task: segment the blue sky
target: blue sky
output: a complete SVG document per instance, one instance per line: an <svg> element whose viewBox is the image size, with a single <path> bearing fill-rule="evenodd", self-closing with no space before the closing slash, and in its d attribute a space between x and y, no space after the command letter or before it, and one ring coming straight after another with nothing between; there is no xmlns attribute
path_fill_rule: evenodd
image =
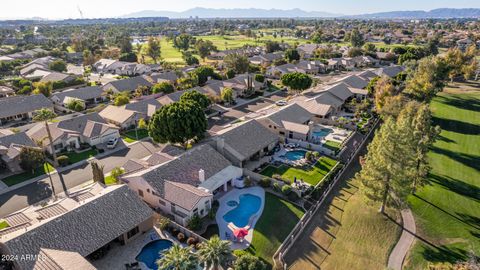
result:
<svg viewBox="0 0 480 270"><path fill-rule="evenodd" d="M21 0L21 4L17 1L8 0L2 2L0 10L0 18L25 18L32 17L55 18L79 18L78 5L86 17L113 17L141 10L162 10L181 11L195 7L218 8L270 8L287 9L298 8L309 11L322 11L349 15L356 14L398 10L429 10L442 7L457 8L480 8L480 0L357 0L177 0L173 1L169 0L58 0Z"/></svg>

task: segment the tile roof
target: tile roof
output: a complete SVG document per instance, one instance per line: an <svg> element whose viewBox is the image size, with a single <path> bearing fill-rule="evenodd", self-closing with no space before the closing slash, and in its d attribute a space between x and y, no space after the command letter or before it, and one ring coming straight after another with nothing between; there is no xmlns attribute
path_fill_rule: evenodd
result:
<svg viewBox="0 0 480 270"><path fill-rule="evenodd" d="M148 219L152 216L152 210L132 191L125 184L89 201L66 213L38 224L38 226L29 228L27 231L11 239L4 242L5 245L12 254L23 254L38 255L42 249L52 249L78 253L84 257L115 239L122 234L130 230L142 222ZM33 269L35 264L35 260L20 260L18 263L22 269Z"/></svg>
<svg viewBox="0 0 480 270"><path fill-rule="evenodd" d="M66 97L79 99L82 100L86 100L100 97L102 95L103 91L102 87L96 86L91 86L89 87L84 87L76 89L71 89L56 93L53 94L52 97L57 97L62 103L65 102Z"/></svg>
<svg viewBox="0 0 480 270"><path fill-rule="evenodd" d="M47 98L41 94L36 95L24 96L23 95L19 96L15 96L3 98L0 99L0 118L31 112L44 108L53 108L53 103Z"/></svg>
<svg viewBox="0 0 480 270"><path fill-rule="evenodd" d="M302 107L295 103L293 103L267 116L270 120L274 122L278 127L283 127L283 121L291 122L300 124L305 123L312 118L312 114L306 110Z"/></svg>
<svg viewBox="0 0 480 270"><path fill-rule="evenodd" d="M369 80L355 75L350 75L338 81L341 82L342 82L352 87L362 89L367 87L369 82Z"/></svg>
<svg viewBox="0 0 480 270"><path fill-rule="evenodd" d="M256 120L251 120L246 122L232 128L221 131L214 139L223 139L224 143L232 148L240 154L246 159L250 157L257 152L262 149L269 145L278 141L278 136L265 127Z"/></svg>
<svg viewBox="0 0 480 270"><path fill-rule="evenodd" d="M117 91L121 92L126 91L132 92L136 90L139 86L144 86L151 87L152 83L142 76L136 76L138 77L134 77L120 80L112 81L103 86L102 88L106 91L112 88Z"/></svg>

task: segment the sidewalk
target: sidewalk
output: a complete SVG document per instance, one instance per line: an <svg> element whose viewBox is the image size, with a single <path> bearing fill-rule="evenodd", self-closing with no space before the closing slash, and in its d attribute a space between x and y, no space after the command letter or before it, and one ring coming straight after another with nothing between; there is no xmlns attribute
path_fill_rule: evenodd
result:
<svg viewBox="0 0 480 270"><path fill-rule="evenodd" d="M392 251L389 257L388 264L388 269L401 270L405 258L411 246L415 239L416 227L414 218L413 214L409 208L408 208L401 211L401 214L403 222L403 230L400 238L396 245Z"/></svg>
<svg viewBox="0 0 480 270"><path fill-rule="evenodd" d="M122 145L115 148L116 149L108 150L103 153L98 154L95 156L64 167L58 167L55 171L30 179L9 187L7 186L0 180L0 195L7 193L25 186L36 182L49 177L56 174L60 172L60 173L79 167L95 159L100 159L107 156L111 155L117 152L125 149L133 145L142 141L143 140L139 140L129 144L123 142Z"/></svg>

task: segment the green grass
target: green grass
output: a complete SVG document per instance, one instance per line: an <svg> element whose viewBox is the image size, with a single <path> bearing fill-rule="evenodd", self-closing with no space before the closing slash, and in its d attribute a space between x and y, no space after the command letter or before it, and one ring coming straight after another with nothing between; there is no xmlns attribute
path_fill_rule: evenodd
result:
<svg viewBox="0 0 480 270"><path fill-rule="evenodd" d="M255 225L252 242L250 246L247 250L256 256L262 259L271 265L273 255L281 244L298 222L303 215L304 211L290 203L276 196L266 192L265 197L265 204L262 215Z"/></svg>
<svg viewBox="0 0 480 270"><path fill-rule="evenodd" d="M406 269L423 269L430 263L444 262L453 263L459 260L465 260L468 252L473 251L480 257L480 111L480 90L469 87L473 85L463 84L447 90L436 97L431 104L435 124L442 128L442 132L429 153L429 158L432 169L428 184L424 187L418 190L416 196L410 196L409 201L416 220L418 234L430 244L418 240L408 256Z"/></svg>
<svg viewBox="0 0 480 270"><path fill-rule="evenodd" d="M306 182L312 185L315 185L322 180L325 175L334 167L337 161L327 157L323 156L312 166L306 166L301 168L297 168L282 164L278 167L271 165L268 166L260 172L260 174L271 177L275 174L281 175L282 178L293 182L294 178L301 179Z"/></svg>
<svg viewBox="0 0 480 270"><path fill-rule="evenodd" d="M140 140L149 136L148 134L148 130L144 129L138 129L136 134L135 130L131 130L126 132L122 134L122 139L128 143L132 143L138 140ZM138 138L137 136L138 133Z"/></svg>
<svg viewBox="0 0 480 270"><path fill-rule="evenodd" d="M73 152L62 154L65 155L69 158L69 163L72 164L76 163L77 162L82 161L94 156L98 153L96 149L89 149L89 150L79 153Z"/></svg>
<svg viewBox="0 0 480 270"><path fill-rule="evenodd" d="M340 150L341 145L342 145L341 143L329 140L328 139L324 145L323 143L323 147L324 147L335 152L339 150Z"/></svg>
<svg viewBox="0 0 480 270"><path fill-rule="evenodd" d="M10 225L6 222L8 221L2 220L0 222L0 230L10 227Z"/></svg>
<svg viewBox="0 0 480 270"><path fill-rule="evenodd" d="M45 174L48 172L53 172L54 170L53 166L49 163L45 163L43 167L44 168L40 167L36 169L35 169L34 173L30 172L25 172L7 177L2 180L9 187L31 179Z"/></svg>
<svg viewBox="0 0 480 270"><path fill-rule="evenodd" d="M250 38L243 35L220 36L218 35L209 35L207 36L196 36L197 39L209 40L216 46L218 50L234 49L243 47L245 45L259 46L263 45L268 41L276 41L280 42L282 41L291 45L297 42L300 44L306 43L308 41L304 39L299 39L291 37L282 37L278 36L275 38L271 35L266 35L263 37L258 36L258 39Z"/></svg>

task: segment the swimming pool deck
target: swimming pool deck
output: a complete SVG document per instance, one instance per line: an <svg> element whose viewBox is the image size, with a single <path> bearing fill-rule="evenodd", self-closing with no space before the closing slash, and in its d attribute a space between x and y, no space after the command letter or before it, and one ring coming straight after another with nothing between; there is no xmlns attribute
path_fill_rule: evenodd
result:
<svg viewBox="0 0 480 270"><path fill-rule="evenodd" d="M106 256L101 259L93 261L89 261L98 269L125 269L125 264L130 263L136 262L136 257L140 252L145 245L154 240L161 239L166 239L171 240L175 242L175 240L170 238L167 234L163 234L158 228L154 227L154 228L144 234L139 236L132 241L127 244L122 246L118 243L112 243L111 248L106 255ZM142 270L148 270L150 269L140 262L139 265Z"/></svg>
<svg viewBox="0 0 480 270"><path fill-rule="evenodd" d="M252 241L254 228L256 223L259 219L263 211L265 203L265 192L263 188L259 187L249 187L251 188L238 189L234 189L226 194L222 197L218 199L220 206L218 210L216 215L216 219L219 229L220 238L223 240L227 240L231 241L231 247L233 250L242 249L247 249ZM259 209L250 219L249 224L244 228L248 228L248 235L240 242L232 241L233 237L233 230L238 228L232 223L228 223L224 220L223 216L231 210L237 206L228 206L227 203L229 201L234 201L239 202L239 197L244 194L251 194L257 196L261 198L261 204ZM230 238L226 238L226 232L229 232Z"/></svg>

